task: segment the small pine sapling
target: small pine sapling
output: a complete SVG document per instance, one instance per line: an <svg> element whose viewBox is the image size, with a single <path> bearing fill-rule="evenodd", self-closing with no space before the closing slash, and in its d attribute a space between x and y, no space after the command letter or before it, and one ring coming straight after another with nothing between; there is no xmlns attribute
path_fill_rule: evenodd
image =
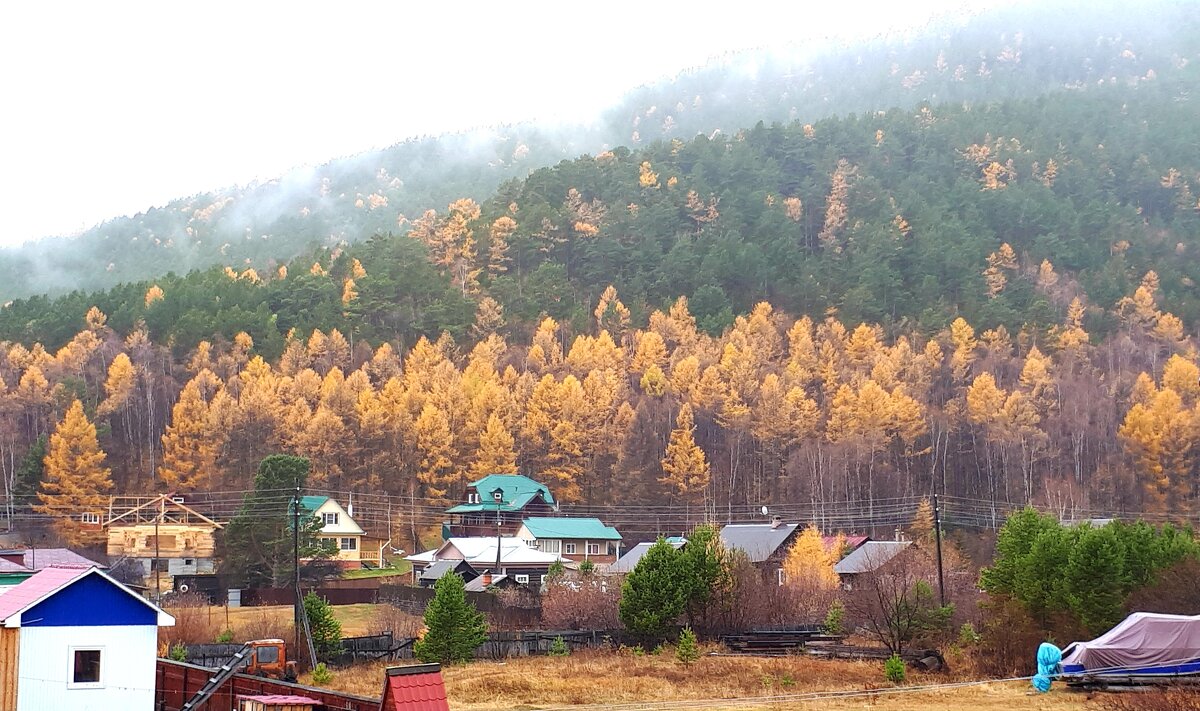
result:
<svg viewBox="0 0 1200 711"><path fill-rule="evenodd" d="M690 627L685 627L680 634L676 648L676 659L685 666L689 666L700 658L700 653L696 636Z"/></svg>
<svg viewBox="0 0 1200 711"><path fill-rule="evenodd" d="M902 658L898 654L894 654L886 660L884 667L884 674L886 679L894 685L898 685L903 684L906 678L906 667Z"/></svg>

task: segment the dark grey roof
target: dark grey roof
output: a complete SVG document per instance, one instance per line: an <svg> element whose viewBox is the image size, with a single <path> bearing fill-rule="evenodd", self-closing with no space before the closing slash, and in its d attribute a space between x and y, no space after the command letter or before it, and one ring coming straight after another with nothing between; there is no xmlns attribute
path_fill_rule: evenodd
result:
<svg viewBox="0 0 1200 711"><path fill-rule="evenodd" d="M464 588L466 592L486 592L489 587L494 587L506 586L509 584L515 584L515 582L509 580L509 576L504 574L492 576L488 585L484 585L484 580L483 576L477 577L465 584Z"/></svg>
<svg viewBox="0 0 1200 711"><path fill-rule="evenodd" d="M798 524L779 524L776 528L770 524L728 524L721 529L720 538L726 549L739 550L745 553L751 562L756 563L762 562L770 558L798 527Z"/></svg>
<svg viewBox="0 0 1200 711"><path fill-rule="evenodd" d="M857 574L871 572L883 566L914 543L911 541L867 541L836 564L833 570L840 575L849 574Z"/></svg>
<svg viewBox="0 0 1200 711"><path fill-rule="evenodd" d="M455 572L461 567L467 565L465 560L458 559L448 559L446 560L436 561L423 570L419 575L419 579L436 581L448 573Z"/></svg>
<svg viewBox="0 0 1200 711"><path fill-rule="evenodd" d="M640 560L656 542L642 542L630 549L616 561L604 568L603 572L610 574L625 574L631 572ZM673 539L667 539L668 543L677 549L683 546L684 542L680 537Z"/></svg>

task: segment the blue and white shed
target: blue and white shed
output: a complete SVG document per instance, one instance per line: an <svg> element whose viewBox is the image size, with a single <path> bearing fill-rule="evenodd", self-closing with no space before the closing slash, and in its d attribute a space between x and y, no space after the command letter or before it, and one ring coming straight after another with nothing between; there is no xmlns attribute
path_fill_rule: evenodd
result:
<svg viewBox="0 0 1200 711"><path fill-rule="evenodd" d="M0 595L0 708L21 711L56 709L75 711L152 711L154 704L158 626L174 626L174 618L95 567L48 567Z"/></svg>

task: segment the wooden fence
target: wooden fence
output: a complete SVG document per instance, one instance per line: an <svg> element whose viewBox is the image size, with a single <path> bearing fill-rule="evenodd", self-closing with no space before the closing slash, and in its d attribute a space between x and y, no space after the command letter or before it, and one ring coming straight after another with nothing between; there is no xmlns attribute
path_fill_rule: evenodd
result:
<svg viewBox="0 0 1200 711"><path fill-rule="evenodd" d="M242 674L236 674L213 695L202 707L202 711L211 711L235 708L237 695L256 695L269 694L298 695L318 699L327 711L379 711L380 699L341 693L319 688ZM214 670L201 666L159 658L156 671L155 710L160 711L179 711L185 702L204 685ZM381 674L379 687L382 691L383 679Z"/></svg>

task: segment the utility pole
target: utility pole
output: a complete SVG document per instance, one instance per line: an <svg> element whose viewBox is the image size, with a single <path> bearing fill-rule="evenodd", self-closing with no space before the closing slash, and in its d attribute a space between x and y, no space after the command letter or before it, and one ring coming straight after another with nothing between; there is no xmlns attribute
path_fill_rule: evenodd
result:
<svg viewBox="0 0 1200 711"><path fill-rule="evenodd" d="M938 494L933 494L933 507L936 548L937 567L940 603L944 607L946 603L943 570L942 547L942 539L940 509Z"/></svg>
<svg viewBox="0 0 1200 711"><path fill-rule="evenodd" d="M498 489L493 494L497 509L496 525L497 527L497 547L496 564L493 578L498 577L501 573L501 556L502 530L501 507L503 503L503 497L502 490Z"/></svg>
<svg viewBox="0 0 1200 711"><path fill-rule="evenodd" d="M294 571L294 626L295 636L294 655L299 655L301 647L302 619L302 600L300 590L300 565L299 542L300 507L300 495L301 489L297 485L293 501L293 549Z"/></svg>
<svg viewBox="0 0 1200 711"><path fill-rule="evenodd" d="M160 552L159 525L162 515L162 510L165 505L165 494L164 499L160 499L160 511L156 512L154 525L155 554L154 561L152 567L155 576L156 598L156 602L161 604L162 594L161 587Z"/></svg>

